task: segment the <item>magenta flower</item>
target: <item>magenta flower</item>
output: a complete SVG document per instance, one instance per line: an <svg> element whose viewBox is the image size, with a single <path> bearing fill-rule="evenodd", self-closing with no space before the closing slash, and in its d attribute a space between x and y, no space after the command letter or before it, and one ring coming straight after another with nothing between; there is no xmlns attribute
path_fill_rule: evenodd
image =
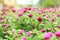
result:
<svg viewBox="0 0 60 40"><path fill-rule="evenodd" d="M26 7L22 9L28 10L28 7Z"/></svg>
<svg viewBox="0 0 60 40"><path fill-rule="evenodd" d="M30 7L26 7L23 9L30 10L32 9Z"/></svg>
<svg viewBox="0 0 60 40"><path fill-rule="evenodd" d="M55 19L53 18L51 20L53 23Z"/></svg>
<svg viewBox="0 0 60 40"><path fill-rule="evenodd" d="M27 10L24 8L20 10L21 12L25 13Z"/></svg>
<svg viewBox="0 0 60 40"><path fill-rule="evenodd" d="M46 32L46 29L43 29L42 32Z"/></svg>
<svg viewBox="0 0 60 40"><path fill-rule="evenodd" d="M28 10L29 10L33 9L29 7Z"/></svg>
<svg viewBox="0 0 60 40"><path fill-rule="evenodd" d="M8 25L4 24L2 24L3 27L4 25L4 27Z"/></svg>
<svg viewBox="0 0 60 40"><path fill-rule="evenodd" d="M18 17L22 16L22 14L18 14Z"/></svg>
<svg viewBox="0 0 60 40"><path fill-rule="evenodd" d="M29 36L30 38L31 35L30 31L29 33L28 31L27 36Z"/></svg>
<svg viewBox="0 0 60 40"><path fill-rule="evenodd" d="M26 40L26 37L22 37L21 40Z"/></svg>
<svg viewBox="0 0 60 40"><path fill-rule="evenodd" d="M24 32L24 30L20 30L20 32L18 33L23 34Z"/></svg>
<svg viewBox="0 0 60 40"><path fill-rule="evenodd" d="M60 25L58 25L58 28L60 28Z"/></svg>
<svg viewBox="0 0 60 40"><path fill-rule="evenodd" d="M42 17L38 17L37 21L38 20L40 22L42 22L43 18L42 20Z"/></svg>
<svg viewBox="0 0 60 40"><path fill-rule="evenodd" d="M34 16L32 14L28 14L29 18L30 17Z"/></svg>
<svg viewBox="0 0 60 40"><path fill-rule="evenodd" d="M56 37L60 37L60 31L56 31L58 32L55 32Z"/></svg>
<svg viewBox="0 0 60 40"><path fill-rule="evenodd" d="M52 33L50 32L46 33L44 36L44 40L50 39L52 37Z"/></svg>
<svg viewBox="0 0 60 40"><path fill-rule="evenodd" d="M0 19L1 20L2 20L1 16Z"/></svg>
<svg viewBox="0 0 60 40"><path fill-rule="evenodd" d="M60 14L57 14L57 17L60 17Z"/></svg>
<svg viewBox="0 0 60 40"><path fill-rule="evenodd" d="M16 10L17 9L12 9L12 13L13 11L15 14Z"/></svg>

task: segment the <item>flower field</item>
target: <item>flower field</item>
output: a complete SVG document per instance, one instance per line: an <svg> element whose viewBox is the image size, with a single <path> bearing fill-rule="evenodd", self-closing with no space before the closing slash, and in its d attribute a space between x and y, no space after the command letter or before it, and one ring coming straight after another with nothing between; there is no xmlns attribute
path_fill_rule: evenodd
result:
<svg viewBox="0 0 60 40"><path fill-rule="evenodd" d="M29 7L26 7L18 9L14 8L6 8L0 9L0 40L60 40L60 10L59 12L58 8L40 8L34 7L36 8Z"/></svg>

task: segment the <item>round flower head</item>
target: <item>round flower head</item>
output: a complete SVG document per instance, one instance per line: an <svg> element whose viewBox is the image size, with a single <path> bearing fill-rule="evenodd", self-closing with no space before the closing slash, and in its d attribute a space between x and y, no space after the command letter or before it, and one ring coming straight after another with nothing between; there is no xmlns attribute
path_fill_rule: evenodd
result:
<svg viewBox="0 0 60 40"><path fill-rule="evenodd" d="M57 17L60 17L60 14L57 14Z"/></svg>
<svg viewBox="0 0 60 40"><path fill-rule="evenodd" d="M26 40L26 37L22 37L21 40Z"/></svg>
<svg viewBox="0 0 60 40"><path fill-rule="evenodd" d="M28 31L27 36L29 36L30 38L31 35L30 31L29 33Z"/></svg>
<svg viewBox="0 0 60 40"><path fill-rule="evenodd" d="M42 20L42 17L38 17L37 21L38 20L40 22L42 22L43 18Z"/></svg>
<svg viewBox="0 0 60 40"><path fill-rule="evenodd" d="M52 33L50 32L46 33L44 36L44 40L50 39L52 37Z"/></svg>
<svg viewBox="0 0 60 40"><path fill-rule="evenodd" d="M3 24L1 25L5 27L6 25L7 24Z"/></svg>
<svg viewBox="0 0 60 40"><path fill-rule="evenodd" d="M58 32L55 32L56 37L60 37L60 31L56 31Z"/></svg>
<svg viewBox="0 0 60 40"><path fill-rule="evenodd" d="M20 32L18 33L23 34L24 32L24 30L20 30Z"/></svg>
<svg viewBox="0 0 60 40"><path fill-rule="evenodd" d="M58 28L60 28L60 25L58 25Z"/></svg>
<svg viewBox="0 0 60 40"><path fill-rule="evenodd" d="M28 14L29 18L30 17L34 16L32 14Z"/></svg>
<svg viewBox="0 0 60 40"><path fill-rule="evenodd" d="M22 16L24 14L18 14L18 17Z"/></svg>

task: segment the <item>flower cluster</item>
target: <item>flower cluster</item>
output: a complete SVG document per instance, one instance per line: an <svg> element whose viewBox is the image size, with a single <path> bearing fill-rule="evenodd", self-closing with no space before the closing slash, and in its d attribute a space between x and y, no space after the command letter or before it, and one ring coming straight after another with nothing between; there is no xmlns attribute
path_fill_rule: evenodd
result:
<svg viewBox="0 0 60 40"><path fill-rule="evenodd" d="M4 8L0 10L0 30L1 34L0 32L0 38L2 38L2 40L6 39L7 40L48 40L59 39L60 40L59 37L60 39L60 31L57 30L60 30L60 13L58 9L59 8L35 8L29 7L25 7L23 8L18 9L14 8L10 8L6 9Z"/></svg>

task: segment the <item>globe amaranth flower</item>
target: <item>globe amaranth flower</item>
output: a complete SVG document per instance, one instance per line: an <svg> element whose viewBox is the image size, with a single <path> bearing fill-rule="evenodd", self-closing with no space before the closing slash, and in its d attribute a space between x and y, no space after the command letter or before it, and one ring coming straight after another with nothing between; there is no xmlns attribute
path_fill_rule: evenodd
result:
<svg viewBox="0 0 60 40"><path fill-rule="evenodd" d="M50 39L52 37L52 33L50 32L46 33L44 36L44 40Z"/></svg>
<svg viewBox="0 0 60 40"><path fill-rule="evenodd" d="M30 17L34 16L32 14L28 14L29 18Z"/></svg>
<svg viewBox="0 0 60 40"><path fill-rule="evenodd" d="M30 38L31 35L30 31L29 33L28 31L27 36L29 36Z"/></svg>
<svg viewBox="0 0 60 40"><path fill-rule="evenodd" d="M6 24L2 24L3 27L8 26Z"/></svg>
<svg viewBox="0 0 60 40"><path fill-rule="evenodd" d="M37 21L38 20L40 22L44 21L43 20L43 18L42 17L38 17Z"/></svg>
<svg viewBox="0 0 60 40"><path fill-rule="evenodd" d="M24 32L24 30L20 30L20 32L18 33L23 34Z"/></svg>
<svg viewBox="0 0 60 40"><path fill-rule="evenodd" d="M20 11L24 13L28 11L24 8L20 10Z"/></svg>
<svg viewBox="0 0 60 40"><path fill-rule="evenodd" d="M57 17L60 17L60 14L57 14Z"/></svg>
<svg viewBox="0 0 60 40"><path fill-rule="evenodd" d="M60 31L56 31L55 33L56 37L60 37Z"/></svg>
<svg viewBox="0 0 60 40"><path fill-rule="evenodd" d="M18 14L18 17L22 16L24 14Z"/></svg>
<svg viewBox="0 0 60 40"><path fill-rule="evenodd" d="M26 37L22 37L21 40L26 40Z"/></svg>
<svg viewBox="0 0 60 40"><path fill-rule="evenodd" d="M15 14L16 10L17 9L12 9L12 13L13 11Z"/></svg>
<svg viewBox="0 0 60 40"><path fill-rule="evenodd" d="M60 28L60 25L58 25L58 28Z"/></svg>

